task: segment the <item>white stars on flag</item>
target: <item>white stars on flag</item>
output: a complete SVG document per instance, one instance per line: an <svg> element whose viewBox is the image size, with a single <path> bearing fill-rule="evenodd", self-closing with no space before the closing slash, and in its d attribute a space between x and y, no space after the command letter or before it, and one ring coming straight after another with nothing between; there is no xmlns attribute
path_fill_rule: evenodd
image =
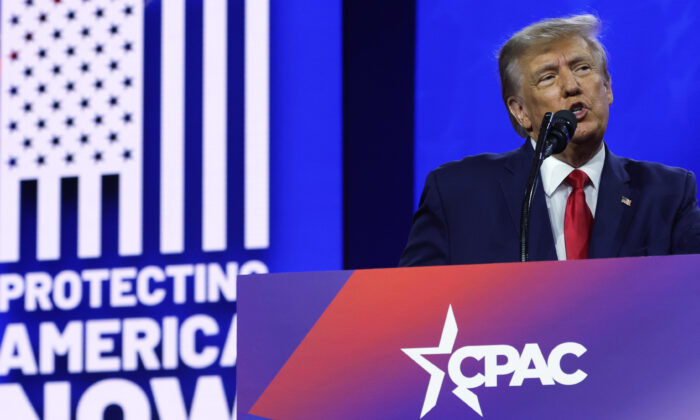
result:
<svg viewBox="0 0 700 420"><path fill-rule="evenodd" d="M141 230L142 72L143 6L136 0L109 1L56 0L52 1L2 1L2 104L0 124L0 234L4 238L0 247L0 261L17 260L18 212L18 181L36 178L38 185L38 218L37 257L42 260L59 258L60 194L43 192L60 190L60 178L78 177L80 219L78 229L78 254L82 257L100 256L100 175L117 174L120 178L120 255L132 255L141 253Z"/></svg>

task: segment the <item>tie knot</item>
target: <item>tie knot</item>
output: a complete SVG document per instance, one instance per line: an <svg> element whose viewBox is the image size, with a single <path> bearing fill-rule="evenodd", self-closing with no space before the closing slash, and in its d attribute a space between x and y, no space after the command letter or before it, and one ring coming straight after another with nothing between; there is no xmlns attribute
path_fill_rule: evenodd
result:
<svg viewBox="0 0 700 420"><path fill-rule="evenodd" d="M585 186L588 181L589 183L589 178L586 173L580 170L575 169L567 176L566 181L573 189L581 189Z"/></svg>

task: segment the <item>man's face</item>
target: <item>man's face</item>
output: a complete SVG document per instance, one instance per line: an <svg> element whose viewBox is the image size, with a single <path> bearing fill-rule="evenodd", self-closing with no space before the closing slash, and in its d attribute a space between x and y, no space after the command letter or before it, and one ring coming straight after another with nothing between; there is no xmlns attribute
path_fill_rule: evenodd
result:
<svg viewBox="0 0 700 420"><path fill-rule="evenodd" d="M584 39L577 37L573 37L536 47L520 58L519 63L522 75L520 95L508 98L508 106L512 113L533 139L537 139L542 119L545 113L566 109L572 111L576 117L578 123L572 143L601 142L608 122L609 107L613 99L609 81L605 78L603 70Z"/></svg>

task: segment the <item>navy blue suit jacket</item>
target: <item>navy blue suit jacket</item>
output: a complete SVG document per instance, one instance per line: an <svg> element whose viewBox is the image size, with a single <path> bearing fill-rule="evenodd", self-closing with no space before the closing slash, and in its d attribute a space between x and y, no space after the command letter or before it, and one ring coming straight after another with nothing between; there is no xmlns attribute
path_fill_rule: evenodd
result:
<svg viewBox="0 0 700 420"><path fill-rule="evenodd" d="M483 154L448 163L432 171L428 176L406 247L400 261L401 266L463 264L519 261L520 211L527 179L534 155L533 149L528 140L521 148L502 154ZM697 206L695 177L692 172L655 163L638 161L617 157L607 150L601 179L588 258L620 257L693 253L700 253L700 210ZM532 204L529 249L530 260L556 260L557 256L541 179ZM632 201L629 206L623 203L623 196Z"/></svg>

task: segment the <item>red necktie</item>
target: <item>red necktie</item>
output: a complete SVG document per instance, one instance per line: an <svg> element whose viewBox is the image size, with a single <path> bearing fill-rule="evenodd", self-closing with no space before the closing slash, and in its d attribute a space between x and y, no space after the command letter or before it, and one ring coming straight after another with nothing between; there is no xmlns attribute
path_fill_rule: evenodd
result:
<svg viewBox="0 0 700 420"><path fill-rule="evenodd" d="M593 223L593 216L586 202L584 187L589 181L588 176L582 171L576 169L569 174L565 181L572 187L566 206L564 226L567 260L574 259L586 259L588 256L588 251Z"/></svg>

